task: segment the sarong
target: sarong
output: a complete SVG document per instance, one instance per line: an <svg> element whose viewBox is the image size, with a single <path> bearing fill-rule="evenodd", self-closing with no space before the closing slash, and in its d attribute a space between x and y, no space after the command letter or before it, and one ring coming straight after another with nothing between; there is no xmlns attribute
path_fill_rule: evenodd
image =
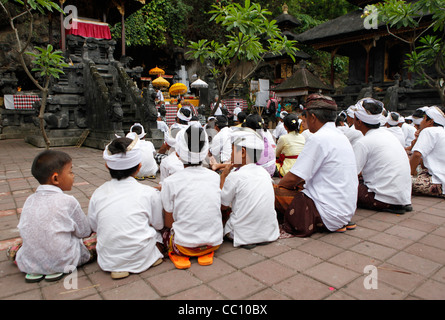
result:
<svg viewBox="0 0 445 320"><path fill-rule="evenodd" d="M375 193L369 190L367 186L360 180L358 188L358 196L357 207L360 208L372 210L381 211L389 209L400 210L398 209L403 209L404 205L397 205L385 203L375 199Z"/></svg>
<svg viewBox="0 0 445 320"><path fill-rule="evenodd" d="M429 174L428 169L423 169L417 176L412 178L412 193L417 195L421 195L438 197L445 198L441 184L432 184L432 176Z"/></svg>
<svg viewBox="0 0 445 320"><path fill-rule="evenodd" d="M298 237L308 237L317 232L324 232L328 231L324 224L318 211L313 201L301 191L285 189L274 185L275 197L275 208L280 219L281 218L283 222L282 226L284 231Z"/></svg>
<svg viewBox="0 0 445 320"><path fill-rule="evenodd" d="M215 246L203 245L203 246L192 248L182 246L175 243L174 234L174 229L165 228L161 231L162 233L162 237L165 248L167 248L168 253L172 252L177 255L181 256L196 257L208 254L212 252L217 250L221 245Z"/></svg>

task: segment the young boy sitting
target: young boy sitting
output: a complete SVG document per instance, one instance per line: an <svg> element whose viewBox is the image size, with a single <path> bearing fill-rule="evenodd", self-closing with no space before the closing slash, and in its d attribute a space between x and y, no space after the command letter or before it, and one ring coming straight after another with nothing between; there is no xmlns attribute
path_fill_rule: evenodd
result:
<svg viewBox="0 0 445 320"><path fill-rule="evenodd" d="M91 228L97 232L97 261L102 270L110 272L113 279L125 278L131 273L139 273L162 262L163 255L157 247L157 240L161 242L161 233L156 231L163 228L162 206L159 192L152 187L140 183L134 179L140 169L142 158L141 151L138 147L138 136L133 140L126 138L117 138L107 145L103 153L103 157L112 179L95 190L90 200L88 212L88 216Z"/></svg>
<svg viewBox="0 0 445 320"><path fill-rule="evenodd" d="M171 260L178 269L185 269L191 267L190 257L198 257L199 265L209 265L213 263L214 251L218 249L223 240L223 230L221 212L221 192L219 187L220 179L218 174L206 168L201 165L208 153L209 146L207 134L203 128L190 126L178 132L176 138L175 149L179 158L184 164L184 169L176 172L165 179L162 184L161 197L164 210L164 222L166 229L163 233L164 244Z"/></svg>
<svg viewBox="0 0 445 320"><path fill-rule="evenodd" d="M41 280L54 281L62 278L68 267L73 266L77 267L88 262L94 258L94 253L89 251L81 239L90 236L91 230L86 216L79 203L73 196L64 194L64 191L70 191L74 181L74 175L72 171L72 158L67 154L61 151L45 150L34 159L31 170L32 175L37 179L40 184L33 195L29 196L24 204L18 226L22 240L22 244L15 248L9 250L8 254L13 260L15 252L15 261L20 271L27 273L25 280L29 282L36 282Z"/></svg>
<svg viewBox="0 0 445 320"><path fill-rule="evenodd" d="M156 152L155 148L152 142L144 140L146 134L143 127L140 123L136 123L130 128L130 132L125 136L133 140L137 134L139 140L138 145L142 152L142 158L141 167L138 173L135 177L139 180L144 180L145 178L154 179L156 178L156 174L158 170L158 166L155 160L154 156Z"/></svg>
<svg viewBox="0 0 445 320"><path fill-rule="evenodd" d="M261 137L254 131L248 128L243 128L233 132L231 137L232 149L232 153L231 164L225 167L221 175L221 182L220 186L222 190L221 196L222 210L226 211L231 208L232 211L225 225L224 234L233 240L234 247L243 246L248 249L252 248L258 244L262 244L277 240L279 236L279 228L275 208L274 206L275 202L273 185L270 174L262 167L255 164L259 158L264 147L264 143ZM233 167L237 168L230 172Z"/></svg>

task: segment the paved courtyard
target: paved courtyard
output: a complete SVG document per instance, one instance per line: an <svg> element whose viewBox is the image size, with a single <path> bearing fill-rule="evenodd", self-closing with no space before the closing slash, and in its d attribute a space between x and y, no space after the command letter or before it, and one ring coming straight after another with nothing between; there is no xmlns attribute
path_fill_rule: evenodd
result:
<svg viewBox="0 0 445 320"><path fill-rule="evenodd" d="M27 144L21 140L0 140L0 299L45 300L68 300L83 299L87 300L130 299L159 300L294 300L397 299L445 299L445 200L425 197L412 197L413 211L402 215L358 209L354 218L358 228L342 234L332 233L316 234L309 238L284 238L265 246L259 246L251 250L236 248L229 242L225 242L215 254L214 265L201 267L193 258L191 269L177 270L169 260L140 274L133 274L123 280L112 280L109 273L102 271L95 262L77 269L77 282L71 278L54 282L26 283L23 275L15 265L6 259L6 249L19 235L17 226L23 204L38 185L30 172L32 160L42 150ZM102 151L88 148L64 147L59 149L71 154L76 177L73 189L69 193L77 198L86 214L89 199L96 188L110 178L102 159ZM155 186L159 178L141 182Z"/></svg>

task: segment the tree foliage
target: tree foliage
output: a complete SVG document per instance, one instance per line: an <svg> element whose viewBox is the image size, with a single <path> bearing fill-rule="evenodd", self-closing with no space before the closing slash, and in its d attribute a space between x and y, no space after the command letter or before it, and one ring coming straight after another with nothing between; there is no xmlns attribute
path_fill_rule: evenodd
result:
<svg viewBox="0 0 445 320"><path fill-rule="evenodd" d="M181 0L174 1L166 0L152 0L137 11L125 19L125 37L127 46L140 46L149 45L160 46L167 45L170 39L174 45L183 46L185 41L184 32L186 25L187 14L191 11L191 7L187 5ZM118 23L111 27L112 36L116 39L121 38L121 32L122 28L121 23Z"/></svg>
<svg viewBox="0 0 445 320"><path fill-rule="evenodd" d="M405 61L408 71L417 73L421 77L419 82L430 86L437 89L443 105L445 105L445 0L421 0L414 2L410 2L398 0L388 0L378 5L366 7L368 14L377 13L379 20L385 22L389 33L400 40L409 44L411 49ZM406 28L411 31L408 36L402 37L391 32L391 28ZM433 75L427 71L433 67L437 75Z"/></svg>
<svg viewBox="0 0 445 320"><path fill-rule="evenodd" d="M69 66L64 61L61 51L55 51L52 45L48 45L46 48L36 47L37 53L27 52L26 51L31 41L31 37L33 32L33 12L38 11L42 13L55 10L63 12L59 6L54 2L46 0L28 0L24 1L18 0L14 1L21 5L21 12L14 17L7 7L8 0L1 0L0 5L8 18L10 26L14 33L17 48L16 49L19 60L26 73L31 80L41 92L41 104L38 117L40 125L40 129L47 148L50 148L50 142L46 134L44 126L44 120L43 116L45 111L50 82L52 78L59 78L59 75L63 73L63 67ZM16 26L16 22L19 17L25 17L28 22L27 39L25 43L22 42L22 38ZM34 57L32 63L35 67L30 71L24 60L25 53ZM42 83L39 82L31 73L31 71L39 73Z"/></svg>
<svg viewBox="0 0 445 320"><path fill-rule="evenodd" d="M244 5L236 3L230 3L224 6L213 5L213 9L208 13L212 15L209 21L214 21L225 33L225 40L221 42L214 40L203 39L196 41L189 41L189 50L186 54L191 58L196 59L207 66L215 81L220 98L235 89L234 84L241 83L250 78L252 74L258 67L266 53L279 54L286 53L295 61L296 42L282 36L275 20L267 20L271 12L263 8L258 4L245 0ZM241 74L236 66L241 62L250 62L250 69Z"/></svg>

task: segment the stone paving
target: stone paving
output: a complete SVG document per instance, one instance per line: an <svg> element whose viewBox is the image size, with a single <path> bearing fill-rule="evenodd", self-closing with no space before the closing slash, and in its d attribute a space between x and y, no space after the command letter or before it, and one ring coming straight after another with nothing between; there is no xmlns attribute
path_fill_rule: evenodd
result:
<svg viewBox="0 0 445 320"><path fill-rule="evenodd" d="M77 271L77 287L67 289L66 284L76 285L74 281L26 283L23 275L15 265L6 259L6 247L19 237L17 226L24 200L39 186L30 173L32 159L42 150L27 144L21 140L0 140L0 300L107 300L111 299L120 300L253 300L364 300L445 299L445 199L414 196L412 200L414 211L401 215L358 209L354 218L358 228L342 234L332 233L316 234L309 238L294 238L280 239L266 246L259 246L251 250L233 247L232 243L226 241L215 254L214 265L201 267L193 258L191 269L177 270L169 260L140 274L133 274L122 280L112 280L109 273L102 271L96 262L80 267ZM110 178L102 159L102 151L88 148L64 147L59 149L72 155L76 177L73 189L69 193L77 198L86 214L89 200L95 189ZM155 187L159 178L141 182Z"/></svg>

